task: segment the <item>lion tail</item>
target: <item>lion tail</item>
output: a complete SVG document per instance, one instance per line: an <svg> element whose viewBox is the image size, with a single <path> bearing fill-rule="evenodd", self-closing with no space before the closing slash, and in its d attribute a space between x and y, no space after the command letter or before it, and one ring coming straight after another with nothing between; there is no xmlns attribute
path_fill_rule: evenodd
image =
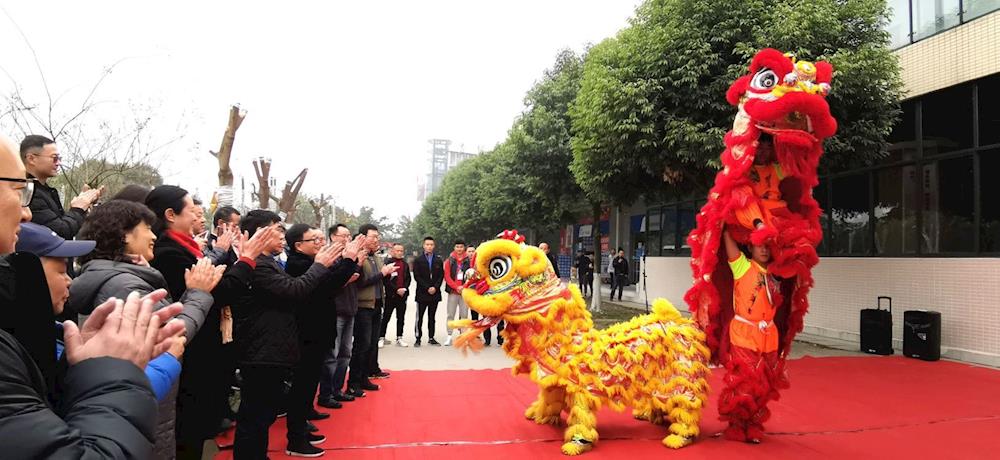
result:
<svg viewBox="0 0 1000 460"><path fill-rule="evenodd" d="M653 303L652 310L654 318L660 321L675 321L681 319L682 317L679 311L667 300L662 298L658 298Z"/></svg>

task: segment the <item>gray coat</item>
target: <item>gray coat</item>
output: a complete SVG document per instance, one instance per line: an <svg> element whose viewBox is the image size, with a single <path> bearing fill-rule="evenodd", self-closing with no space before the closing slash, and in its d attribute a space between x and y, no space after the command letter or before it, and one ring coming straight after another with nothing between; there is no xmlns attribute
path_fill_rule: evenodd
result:
<svg viewBox="0 0 1000 460"><path fill-rule="evenodd" d="M133 291L145 294L157 289L166 289L167 285L163 275L155 269L126 262L117 262L106 260L92 260L84 265L72 284L70 290L70 296L67 307L80 314L80 326L95 308L112 296L123 300ZM184 306L182 312L176 317L185 323L185 334L189 344L205 321L206 316L214 301L212 294L196 289L191 289L186 291L179 301ZM168 297L155 306L154 310L167 306L174 302Z"/></svg>
<svg viewBox="0 0 1000 460"><path fill-rule="evenodd" d="M112 296L123 300L133 291L145 294L161 288L166 289L167 285L161 273L154 268L132 264L127 262L117 262L106 260L93 260L83 265L79 274L72 282L67 307L79 313L81 326L92 311ZM156 436L153 454L155 459L172 459L175 455L175 432L177 384L175 384L170 393L159 406ZM177 316L185 323L185 334L189 344L205 321L207 314L215 301L210 293L195 289L188 289L179 301L183 304L183 311ZM153 310L165 307L173 303L169 296L155 306Z"/></svg>

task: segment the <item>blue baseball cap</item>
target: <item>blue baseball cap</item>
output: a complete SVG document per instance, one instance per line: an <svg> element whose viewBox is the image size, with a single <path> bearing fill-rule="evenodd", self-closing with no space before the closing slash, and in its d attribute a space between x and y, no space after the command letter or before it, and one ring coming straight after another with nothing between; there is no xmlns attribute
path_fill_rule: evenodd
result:
<svg viewBox="0 0 1000 460"><path fill-rule="evenodd" d="M95 241L66 240L47 227L32 223L21 223L20 231L16 245L16 251L30 253L40 257L80 257L93 251L96 245Z"/></svg>

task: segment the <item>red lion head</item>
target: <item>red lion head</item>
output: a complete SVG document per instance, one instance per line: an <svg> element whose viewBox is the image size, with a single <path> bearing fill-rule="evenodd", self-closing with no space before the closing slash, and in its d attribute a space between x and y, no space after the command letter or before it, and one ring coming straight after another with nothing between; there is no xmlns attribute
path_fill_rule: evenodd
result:
<svg viewBox="0 0 1000 460"><path fill-rule="evenodd" d="M744 144L761 138L762 132L773 140L775 149L784 162L793 168L800 165L805 168L815 168L818 161L819 145L822 140L833 135L837 129L837 124L825 99L831 88L830 84L834 67L827 62L797 61L791 54L784 54L774 49L763 49L755 55L749 67L749 74L737 79L728 90L726 97L731 104L741 109L734 122L729 145ZM737 149L733 154L737 159L741 152Z"/></svg>

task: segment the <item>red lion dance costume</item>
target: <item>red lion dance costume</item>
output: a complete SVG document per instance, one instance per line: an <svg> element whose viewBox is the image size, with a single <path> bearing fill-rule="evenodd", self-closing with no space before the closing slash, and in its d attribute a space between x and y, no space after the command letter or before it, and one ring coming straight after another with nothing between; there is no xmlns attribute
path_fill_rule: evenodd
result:
<svg viewBox="0 0 1000 460"><path fill-rule="evenodd" d="M837 127L824 96L829 92L833 68L829 63L799 61L774 49L763 49L754 56L748 74L735 81L727 92L727 100L739 109L731 131L725 137L726 148L720 157L724 167L717 175L708 200L697 217L697 227L687 238L692 251L693 286L684 296L698 324L705 330L713 361L723 363L727 370L719 403L720 418L729 423L725 438L756 443L763 437L763 424L770 416L766 403L779 398L778 390L789 387L783 367L794 336L803 328L803 317L808 308L808 292L813 283L810 269L819 262L815 248L821 240L820 209L811 191L818 183L816 170L822 151L822 141L835 133ZM734 312L734 280L721 239L725 228L737 243L766 245L772 257L757 285L767 291L770 311L753 315L751 320ZM747 331L755 335L777 334L766 348L755 350L733 345L731 330Z"/></svg>

